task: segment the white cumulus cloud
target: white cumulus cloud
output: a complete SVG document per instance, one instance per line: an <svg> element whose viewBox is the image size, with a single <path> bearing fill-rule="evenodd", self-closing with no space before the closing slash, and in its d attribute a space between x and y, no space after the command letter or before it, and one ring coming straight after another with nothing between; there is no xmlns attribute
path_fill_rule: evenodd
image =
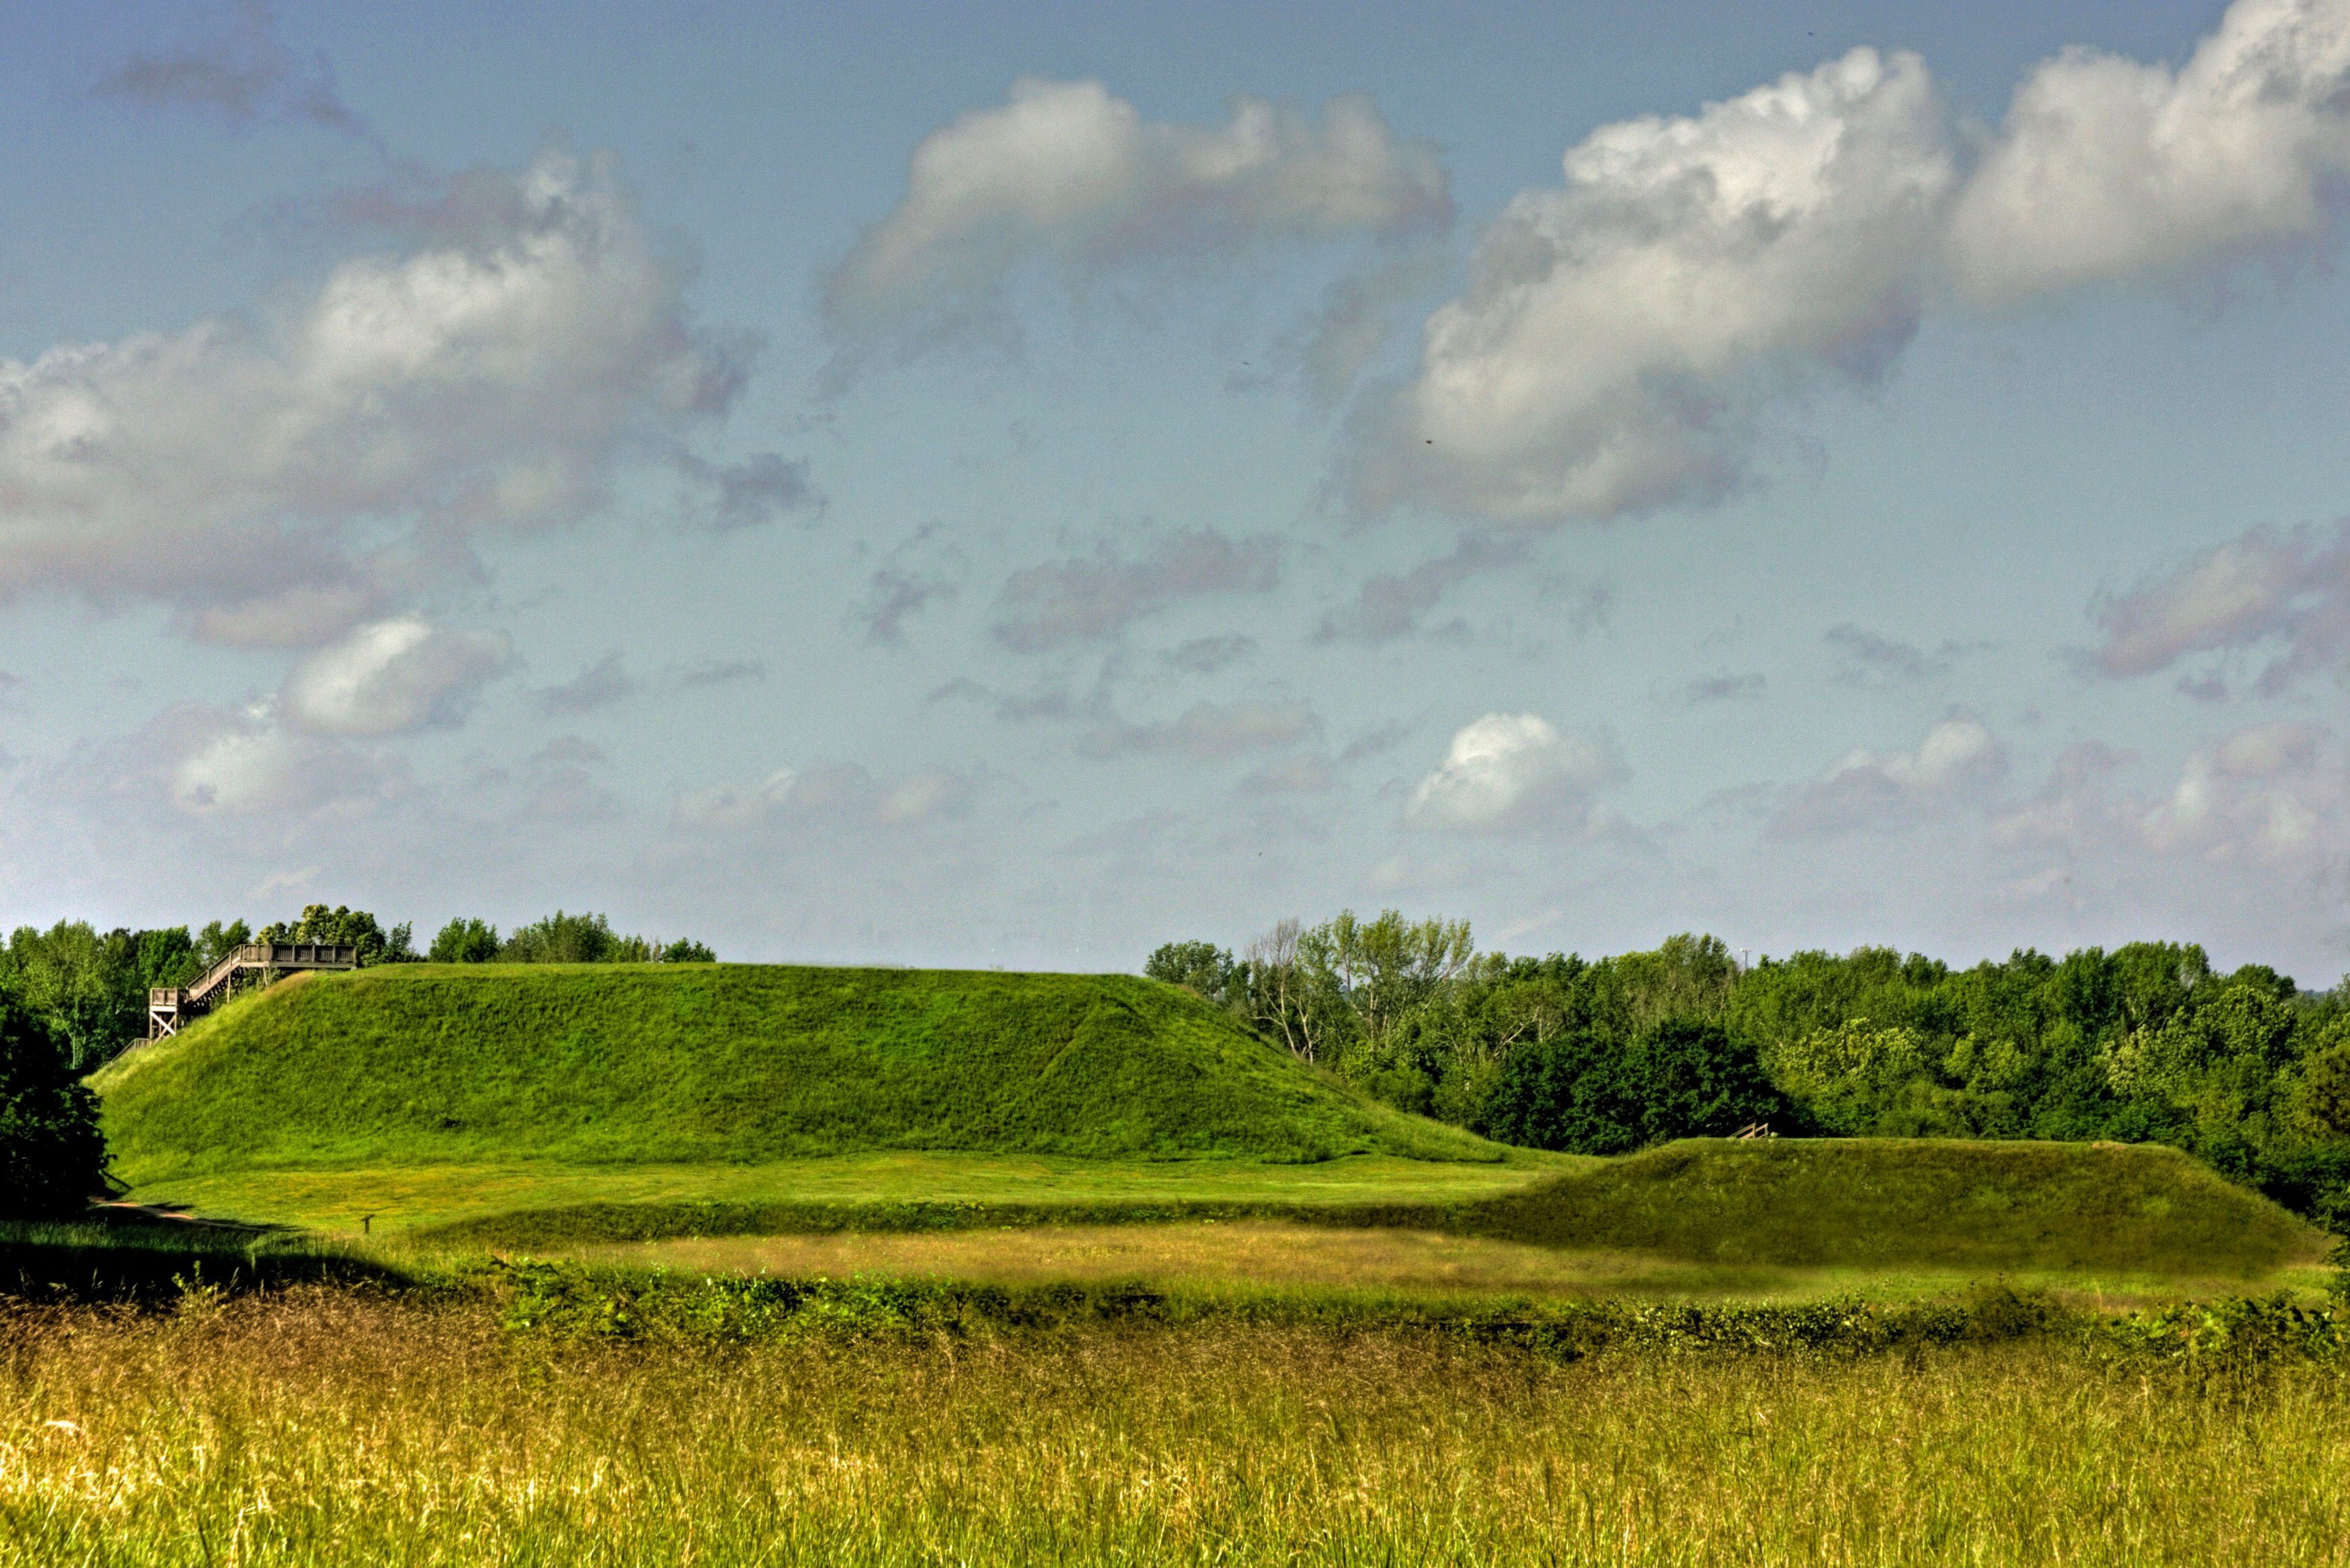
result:
<svg viewBox="0 0 2350 1568"><path fill-rule="evenodd" d="M2179 69L2085 49L2069 49L2038 66L2017 91L2003 126L1956 206L1949 251L1959 282L1971 296L1993 304L2073 285L2175 269L2246 248L2313 235L2327 222L2327 196L2350 169L2350 0L2238 0Z"/></svg>
<svg viewBox="0 0 2350 1568"><path fill-rule="evenodd" d="M1243 97L1220 127L1149 121L1098 82L1029 78L1015 82L1005 104L968 113L924 138L912 153L905 195L826 279L823 298L827 322L842 343L914 345L985 315L1007 275L1026 256L1049 255L1081 277L1116 265L1242 246L1266 239L1402 234L1444 228L1452 214L1446 175L1430 149L1396 138L1367 98L1336 98L1316 116Z"/></svg>
<svg viewBox="0 0 2350 1568"><path fill-rule="evenodd" d="M2255 871L2297 871L2306 879L2322 880L2350 864L2350 774L2322 727L2295 722L2272 722L2240 729L2190 753L2167 794L2149 796L2115 787L2120 759L2098 747L2077 748L2064 755L2038 795L2005 814L1994 825L1997 842L2012 850L2062 850L2068 857L2135 854L2143 859Z"/></svg>
<svg viewBox="0 0 2350 1568"><path fill-rule="evenodd" d="M1596 792L1625 777L1626 771L1610 744L1561 731L1536 714L1489 713L1464 726L1453 735L1443 763L1418 784L1408 801L1406 819L1422 826L1465 830L1496 830L1553 823L1571 826L1590 821Z"/></svg>
<svg viewBox="0 0 2350 1568"><path fill-rule="evenodd" d="M1417 364L1403 383L1359 407L1350 430L1348 491L1364 510L1411 504L1457 515L1544 524L1716 501L1746 483L1769 410L1828 387L1865 384L1888 369L1929 308L1994 308L2094 280L2137 282L2229 266L2253 254L2329 239L2350 168L2350 0L2237 0L2181 67L2073 47L2038 63L2020 83L2001 128L1961 144L1921 59L1865 48L1682 117L1650 116L1603 126L1565 153L1562 185L1520 192L1478 241L1467 289L1425 321Z"/></svg>
<svg viewBox="0 0 2350 1568"><path fill-rule="evenodd" d="M1934 723L1913 751L1882 753L1856 748L1786 805L1771 825L1778 837L1831 834L1867 827L1906 828L1968 802L1981 803L2005 774L2008 761L2004 748L1979 719L1957 715Z"/></svg>
<svg viewBox="0 0 2350 1568"><path fill-rule="evenodd" d="M285 714L296 726L319 734L380 736L459 722L480 687L512 666L511 642L503 632L439 629L420 618L403 617L360 627L339 642L312 655L290 674L282 695Z"/></svg>
<svg viewBox="0 0 2350 1568"><path fill-rule="evenodd" d="M1478 243L1468 292L1430 318L1411 380L1357 431L1356 492L1367 505L1410 500L1493 517L1534 521L1598 517L1721 494L1739 481L1759 400L1791 382L1870 376L1913 331L1921 311L1922 273L1955 172L1937 93L1920 59L1864 49L1683 118L1644 118L1603 127L1565 155L1563 188L1521 193Z"/></svg>
<svg viewBox="0 0 2350 1568"><path fill-rule="evenodd" d="M162 790L172 807L189 816L233 818L271 814L342 813L380 796L398 770L389 759L369 756L333 741L291 731L270 704L263 703L233 712L187 706L161 715L133 745L134 765L143 766L146 753L163 757Z"/></svg>
<svg viewBox="0 0 2350 1568"><path fill-rule="evenodd" d="M253 316L220 316L180 331L57 347L28 362L0 359L0 597L47 587L102 601L151 597L182 607L198 633L262 642L340 631L338 595L359 602L351 550L395 519L449 542L484 528L536 526L571 519L594 504L624 442L723 409L742 378L739 350L699 337L681 305L682 277L655 253L608 169L550 152L520 174L481 173L458 180L429 203L378 211L418 237L410 250L347 259L315 289ZM255 600L283 613L234 614Z"/></svg>

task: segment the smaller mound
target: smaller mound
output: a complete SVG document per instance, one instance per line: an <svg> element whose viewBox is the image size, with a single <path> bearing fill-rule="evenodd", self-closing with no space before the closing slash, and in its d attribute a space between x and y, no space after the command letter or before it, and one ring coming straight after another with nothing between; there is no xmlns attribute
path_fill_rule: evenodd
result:
<svg viewBox="0 0 2350 1568"><path fill-rule="evenodd" d="M2159 1146L1880 1139L1732 1141L1690 1139L1469 1206L1463 1219L1473 1232L1565 1248L1619 1249L1710 1262L1775 1265L1866 1264L2147 1272L2180 1276L2256 1275L2321 1253L2325 1238L2279 1206L2230 1183L2179 1151Z"/></svg>
<svg viewBox="0 0 2350 1568"><path fill-rule="evenodd" d="M234 1003L169 1041L139 1050L93 1078L118 1173L134 1184L221 1169L503 1160L737 1165L892 1148L1133 1158L1231 1158L1305 1163L1358 1152L1442 1160L1500 1160L1503 1149L1461 1131L1382 1107L1309 1070L1188 992L1134 977L730 965L399 966L307 978Z"/></svg>

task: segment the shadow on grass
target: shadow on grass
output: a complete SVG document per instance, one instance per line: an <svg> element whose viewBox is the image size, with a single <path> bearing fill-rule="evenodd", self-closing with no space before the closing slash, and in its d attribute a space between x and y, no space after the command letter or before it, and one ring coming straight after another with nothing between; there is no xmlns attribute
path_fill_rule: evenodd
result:
<svg viewBox="0 0 2350 1568"><path fill-rule="evenodd" d="M38 1301L145 1304L174 1301L195 1288L232 1295L300 1283L409 1285L415 1282L406 1272L346 1247L317 1240L289 1227L199 1220L169 1206L104 1203L70 1220L0 1222L0 1295Z"/></svg>
<svg viewBox="0 0 2350 1568"><path fill-rule="evenodd" d="M527 1250L573 1245L755 1235L930 1232L1071 1225L1146 1225L1209 1220L1272 1220L1352 1229L1453 1229L1456 1207L1439 1203L1315 1203L1211 1199L1091 1200L1043 1204L943 1200L857 1200L743 1203L693 1201L583 1204L510 1212L431 1227L411 1233L411 1241L438 1247Z"/></svg>

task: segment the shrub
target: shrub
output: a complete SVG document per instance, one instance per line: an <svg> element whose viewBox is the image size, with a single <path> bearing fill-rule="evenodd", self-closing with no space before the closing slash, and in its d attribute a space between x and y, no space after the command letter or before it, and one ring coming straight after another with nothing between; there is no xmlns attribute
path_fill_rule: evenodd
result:
<svg viewBox="0 0 2350 1568"><path fill-rule="evenodd" d="M0 995L0 1218L42 1218L74 1213L104 1187L106 1155L94 1096L74 1077L64 1044L46 1021L13 996Z"/></svg>
<svg viewBox="0 0 2350 1568"><path fill-rule="evenodd" d="M435 937L429 950L430 961L438 963L482 963L494 961L499 955L500 942L496 927L479 919L458 918L451 920Z"/></svg>

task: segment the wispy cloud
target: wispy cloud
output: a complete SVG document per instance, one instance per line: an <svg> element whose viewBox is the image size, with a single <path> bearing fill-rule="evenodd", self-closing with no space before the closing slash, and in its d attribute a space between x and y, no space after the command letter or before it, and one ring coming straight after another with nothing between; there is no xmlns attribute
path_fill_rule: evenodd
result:
<svg viewBox="0 0 2350 1568"><path fill-rule="evenodd" d="M1089 756L1107 757L1133 754L1168 755L1197 763L1220 762L1252 752L1287 747L1319 734L1321 725L1307 703L1295 701L1245 701L1229 704L1199 702L1173 720L1135 724L1106 723L1080 737L1079 750Z"/></svg>
<svg viewBox="0 0 2350 1568"><path fill-rule="evenodd" d="M1474 533L1462 535L1450 554L1419 563L1403 573L1371 576L1361 586L1352 605L1325 617L1315 634L1316 641L1347 641L1376 644L1393 640L1423 629L1424 618L1451 588L1479 575L1516 569L1531 559L1532 543L1522 536L1504 538Z"/></svg>
<svg viewBox="0 0 2350 1568"><path fill-rule="evenodd" d="M1090 556L1042 564L1013 574L1001 590L993 634L999 642L1014 652L1032 653L1110 638L1149 614L1180 599L1270 591L1280 580L1282 552L1277 541L1265 536L1235 539L1211 527L1164 535L1131 558L1107 539Z"/></svg>
<svg viewBox="0 0 2350 1568"><path fill-rule="evenodd" d="M2350 656L2350 520L2287 530L2260 526L2197 555L2182 564L2096 606L2094 613L2106 639L2091 658L2091 668L2109 677L2132 677L2166 670L2193 653L2269 648L2276 651L2258 680L2262 692L2274 693Z"/></svg>
<svg viewBox="0 0 2350 1568"><path fill-rule="evenodd" d="M272 8L257 0L243 0L217 24L162 50L133 52L106 71L95 85L97 93L157 106L189 106L218 113L234 125L246 125L264 116L312 124L372 141L374 133L339 98L331 67L322 55L299 63L281 41Z"/></svg>
<svg viewBox="0 0 2350 1568"><path fill-rule="evenodd" d="M586 667L567 681L538 691L534 696L542 711L554 715L577 715L610 707L636 693L639 682L628 672L622 652L614 649Z"/></svg>

